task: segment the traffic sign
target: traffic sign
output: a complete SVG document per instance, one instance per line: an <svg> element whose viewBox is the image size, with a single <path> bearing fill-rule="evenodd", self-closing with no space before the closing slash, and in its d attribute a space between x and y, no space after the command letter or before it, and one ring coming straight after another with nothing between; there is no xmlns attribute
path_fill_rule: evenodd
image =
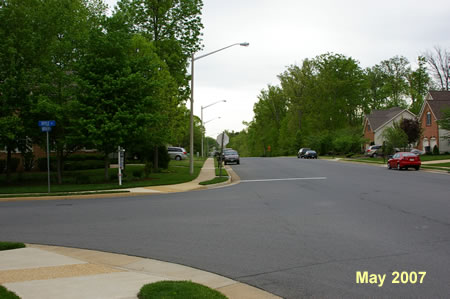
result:
<svg viewBox="0 0 450 299"><path fill-rule="evenodd" d="M52 120L48 120L50 121L38 121L38 126L41 127L52 127L56 126L56 121Z"/></svg>
<svg viewBox="0 0 450 299"><path fill-rule="evenodd" d="M52 131L52 127L48 126L44 126L42 127L41 128L41 132L51 132Z"/></svg>
<svg viewBox="0 0 450 299"><path fill-rule="evenodd" d="M226 133L222 133L217 136L216 140L220 147L221 145L222 147L222 134L224 134L223 139L223 146L226 146L229 142L229 138L227 134Z"/></svg>

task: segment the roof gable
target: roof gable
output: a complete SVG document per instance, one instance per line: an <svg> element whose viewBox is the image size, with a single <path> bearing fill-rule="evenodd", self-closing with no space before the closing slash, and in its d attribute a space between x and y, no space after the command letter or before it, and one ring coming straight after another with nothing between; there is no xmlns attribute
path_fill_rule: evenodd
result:
<svg viewBox="0 0 450 299"><path fill-rule="evenodd" d="M371 126L372 131L375 131L382 126L387 122L392 119L404 110L406 110L398 107L394 107L386 110L372 110L372 111L369 115L365 115L368 120Z"/></svg>
<svg viewBox="0 0 450 299"><path fill-rule="evenodd" d="M430 91L426 98L421 110L419 118L420 117L421 118L423 113L425 109L426 103L429 106L433 114L437 120L441 119L443 115L443 110L448 109L450 109L450 91Z"/></svg>

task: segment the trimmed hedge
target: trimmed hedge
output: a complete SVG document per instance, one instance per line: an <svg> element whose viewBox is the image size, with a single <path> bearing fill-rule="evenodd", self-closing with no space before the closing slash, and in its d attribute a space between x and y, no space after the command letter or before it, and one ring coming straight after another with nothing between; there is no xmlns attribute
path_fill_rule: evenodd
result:
<svg viewBox="0 0 450 299"><path fill-rule="evenodd" d="M98 169L104 167L104 159L103 155L99 154L73 154L75 155L70 155L65 159L64 164L64 169L69 171L74 170L79 170ZM37 159L37 166L40 171L47 171L47 159L48 158L45 157ZM50 158L50 170L55 171L57 167L56 166L57 161L56 157L52 156Z"/></svg>
<svg viewBox="0 0 450 299"><path fill-rule="evenodd" d="M10 163L10 172L16 172L17 169L20 163L20 159L18 158L11 158ZM6 171L6 159L2 159L1 161L0 159L0 173L2 173Z"/></svg>

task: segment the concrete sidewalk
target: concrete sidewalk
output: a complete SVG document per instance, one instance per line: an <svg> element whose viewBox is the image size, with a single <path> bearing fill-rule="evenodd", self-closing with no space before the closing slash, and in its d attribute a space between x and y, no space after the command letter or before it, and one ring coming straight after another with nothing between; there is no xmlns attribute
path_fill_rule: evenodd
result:
<svg viewBox="0 0 450 299"><path fill-rule="evenodd" d="M205 285L222 293L229 298L280 298L269 293L259 289L230 279L219 275L180 265L149 259L82 249L27 244L26 248L12 250L0 251L0 283L23 299L103 299L121 299L136 298L139 291L142 286L149 283L166 280L187 280Z"/></svg>

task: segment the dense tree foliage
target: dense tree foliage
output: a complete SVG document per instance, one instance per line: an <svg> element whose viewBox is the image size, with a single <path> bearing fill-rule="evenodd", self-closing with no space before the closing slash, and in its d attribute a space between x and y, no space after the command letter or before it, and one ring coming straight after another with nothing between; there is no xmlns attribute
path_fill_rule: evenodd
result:
<svg viewBox="0 0 450 299"><path fill-rule="evenodd" d="M0 101L0 147L7 147L8 166L12 151L18 150L25 155L30 144L44 144L44 136L37 126L37 120L55 120L56 124L51 133L51 148L57 155L58 181L62 181L63 162L66 156L83 147L96 149L105 155L105 178L109 165L108 155L122 146L131 152L145 154L154 148L156 161L160 147L170 144L187 146L188 127L186 120L187 110L184 105L189 91L189 76L186 71L191 53L201 48L200 38L202 1L136 1L120 1L112 16L106 15L106 7L101 0L1 0L0 5ZM201 124L196 121L196 130L200 138Z"/></svg>
<svg viewBox="0 0 450 299"><path fill-rule="evenodd" d="M347 154L359 152L366 141L363 137L362 126L364 115L375 109L383 109L393 107L410 107L416 114L421 106L429 87L430 80L425 67L425 58L419 56L417 68L413 70L406 58L398 56L385 60L370 68L362 69L355 59L339 54L327 53L311 59L305 59L301 65L291 65L279 76L280 86L269 86L261 92L254 107L254 117L245 130L232 135L230 146L239 150L242 155L255 156L290 155L295 154L301 146L315 148L320 154L335 153ZM411 134L413 129L409 126Z"/></svg>

